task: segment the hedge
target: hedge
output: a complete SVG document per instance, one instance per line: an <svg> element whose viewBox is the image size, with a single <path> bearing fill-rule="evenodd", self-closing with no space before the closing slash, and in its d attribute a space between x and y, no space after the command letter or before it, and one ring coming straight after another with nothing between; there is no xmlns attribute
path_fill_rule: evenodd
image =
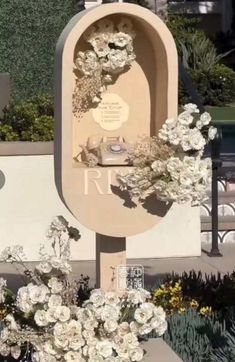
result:
<svg viewBox="0 0 235 362"><path fill-rule="evenodd" d="M54 70L55 48L57 40L61 32L69 20L77 11L77 5L78 1L72 0L0 0L0 72L9 72L11 76L12 88L12 95L13 99L17 100L29 98L39 93L43 92L52 93L54 80Z"/></svg>

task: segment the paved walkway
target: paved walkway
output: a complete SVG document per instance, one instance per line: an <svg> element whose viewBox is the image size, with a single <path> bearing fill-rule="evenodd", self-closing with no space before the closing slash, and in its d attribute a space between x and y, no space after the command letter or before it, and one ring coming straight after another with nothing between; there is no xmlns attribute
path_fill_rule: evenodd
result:
<svg viewBox="0 0 235 362"><path fill-rule="evenodd" d="M235 270L235 244L221 244L220 247L223 257L216 257L214 258L208 257L207 253L210 249L210 245L202 245L202 253L201 257L196 257L160 259L136 259L128 260L128 264L140 264L144 266L145 274L145 287L152 287L158 284L163 279L166 274L174 272L181 274L182 272L191 270L200 271L206 274L215 274L219 273L224 274ZM95 285L95 261L81 261L79 262L72 262L73 270L73 276L76 280L82 274L90 276L90 281L91 287ZM9 264L0 263L0 276L7 278L9 287L15 289L15 287L23 283L22 273L16 271L13 265ZM29 267L33 267L35 263L26 263Z"/></svg>

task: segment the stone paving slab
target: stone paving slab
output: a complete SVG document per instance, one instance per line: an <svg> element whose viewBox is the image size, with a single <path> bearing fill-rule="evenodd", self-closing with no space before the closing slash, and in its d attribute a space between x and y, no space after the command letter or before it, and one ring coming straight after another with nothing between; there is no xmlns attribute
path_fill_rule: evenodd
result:
<svg viewBox="0 0 235 362"><path fill-rule="evenodd" d="M164 275L174 272L180 274L186 271L195 270L207 274L215 274L219 273L224 274L235 270L235 244L226 244L220 245L220 249L224 257L208 257L207 252L210 251L210 245L204 244L206 245L202 245L202 255L199 257L170 258L166 259L134 259L128 260L128 264L139 264L144 266L145 274L145 287L153 287L166 276ZM73 270L72 277L77 280L81 274L89 275L90 279L90 284L93 288L95 284L95 261L78 261L72 263ZM0 276L7 278L9 287L14 288L19 285L23 284L22 273L16 270L13 265L10 264L0 263ZM36 263L26 263L29 267L33 268Z"/></svg>
<svg viewBox="0 0 235 362"><path fill-rule="evenodd" d="M143 360L143 362L182 362L182 358L181 360L170 347L160 338L155 338L157 339L151 339L146 342L143 344L143 348L146 350L146 354Z"/></svg>

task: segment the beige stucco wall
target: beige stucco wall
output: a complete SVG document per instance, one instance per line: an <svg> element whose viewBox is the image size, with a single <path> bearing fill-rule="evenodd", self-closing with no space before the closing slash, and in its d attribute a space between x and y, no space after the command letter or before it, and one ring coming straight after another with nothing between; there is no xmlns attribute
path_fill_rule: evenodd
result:
<svg viewBox="0 0 235 362"><path fill-rule="evenodd" d="M33 156L0 156L0 251L5 247L14 244L20 244L24 246L28 260L33 261L39 258L38 250L40 245L45 239L45 234L53 216L62 215L74 226L78 227L83 237L76 243L72 243L72 260L95 260L95 234L79 224L66 208L58 196L54 181L54 174L53 155ZM200 254L200 221L198 208L174 205L163 220L156 226L142 234L127 238L127 258L143 258L189 256L195 256ZM5 177L5 184L4 179L2 172Z"/></svg>

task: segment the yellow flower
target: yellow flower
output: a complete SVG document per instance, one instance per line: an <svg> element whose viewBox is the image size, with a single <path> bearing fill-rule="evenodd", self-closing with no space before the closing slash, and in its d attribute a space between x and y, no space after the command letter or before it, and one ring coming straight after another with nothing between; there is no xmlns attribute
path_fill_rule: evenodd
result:
<svg viewBox="0 0 235 362"><path fill-rule="evenodd" d="M174 308L180 305L181 302L182 304L182 298L181 298L177 296L173 296L170 300L169 302Z"/></svg>
<svg viewBox="0 0 235 362"><path fill-rule="evenodd" d="M194 308L198 308L199 304L198 303L195 299L192 299L190 303L190 307Z"/></svg>
<svg viewBox="0 0 235 362"><path fill-rule="evenodd" d="M0 321L4 319L8 313L6 309L0 309Z"/></svg>
<svg viewBox="0 0 235 362"><path fill-rule="evenodd" d="M157 297L162 296L160 295L164 294L164 291L163 290L159 288L160 289L158 289L154 292L154 296Z"/></svg>
<svg viewBox="0 0 235 362"><path fill-rule="evenodd" d="M206 316L211 314L212 310L212 308L207 306L208 307L202 307L199 312L200 314Z"/></svg>

